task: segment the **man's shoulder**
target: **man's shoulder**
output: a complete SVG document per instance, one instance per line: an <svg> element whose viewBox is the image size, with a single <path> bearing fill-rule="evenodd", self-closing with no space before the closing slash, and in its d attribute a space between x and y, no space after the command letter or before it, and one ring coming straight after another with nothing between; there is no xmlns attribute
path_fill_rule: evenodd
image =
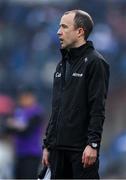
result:
<svg viewBox="0 0 126 180"><path fill-rule="evenodd" d="M109 65L107 61L103 55L95 49L94 49L91 51L90 52L88 56L89 60L89 64L92 63L97 63L95 64L99 63L97 64L101 63L106 64L108 67Z"/></svg>

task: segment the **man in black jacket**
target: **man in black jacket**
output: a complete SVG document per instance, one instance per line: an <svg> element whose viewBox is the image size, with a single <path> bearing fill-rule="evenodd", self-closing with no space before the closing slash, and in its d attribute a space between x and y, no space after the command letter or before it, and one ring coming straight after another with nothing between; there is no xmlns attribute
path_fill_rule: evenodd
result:
<svg viewBox="0 0 126 180"><path fill-rule="evenodd" d="M42 162L47 166L50 166L51 170L51 179L90 179L99 179L98 167L99 169L99 153L103 124L105 117L105 102L107 95L109 76L109 67L102 55L95 50L92 42L87 40L93 28L94 23L90 15L84 11L78 10L74 10L66 12L61 19L58 34L61 46L62 61L57 66L56 71L54 74L53 95L52 106L52 114L46 131L46 135L44 139L44 146Z"/></svg>

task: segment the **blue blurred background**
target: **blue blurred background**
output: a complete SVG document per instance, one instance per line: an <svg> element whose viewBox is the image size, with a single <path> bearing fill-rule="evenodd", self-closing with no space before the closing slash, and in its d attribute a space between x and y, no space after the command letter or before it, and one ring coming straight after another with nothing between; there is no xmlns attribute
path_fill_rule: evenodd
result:
<svg viewBox="0 0 126 180"><path fill-rule="evenodd" d="M102 142L101 153L100 173L102 178L126 178L126 173L125 169L126 165L126 1L124 0L54 0L0 0L0 178L14 178L15 156L15 148L12 135L6 131L6 123L9 117L12 116L17 106L17 96L21 87L29 86L34 88L40 106L44 108L44 119L42 122L42 136L49 118L51 110L52 85L53 75L57 62L61 59L59 42L56 34L61 16L65 11L73 9L81 9L86 11L91 14L95 23L95 27L89 39L93 41L96 48L98 50L104 55L110 65L111 74L109 91L106 109L106 120L104 125L104 129Z"/></svg>

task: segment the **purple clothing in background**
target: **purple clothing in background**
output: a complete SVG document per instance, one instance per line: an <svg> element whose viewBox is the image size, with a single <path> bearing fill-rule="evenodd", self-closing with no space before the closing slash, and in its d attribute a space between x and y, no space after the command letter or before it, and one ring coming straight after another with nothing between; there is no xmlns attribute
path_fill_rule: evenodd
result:
<svg viewBox="0 0 126 180"><path fill-rule="evenodd" d="M42 128L43 112L43 108L38 105L35 105L29 108L17 108L17 110L15 112L15 119L21 124L23 124L27 126L28 127L30 122L32 118L37 117L39 117L35 120L39 122L37 123L36 121L35 127L32 128L31 131L24 135L19 133L20 134L16 134L15 139L16 150L16 154L20 156L31 155L35 155L40 156L41 154L41 146L42 132ZM41 117L41 122L40 120Z"/></svg>

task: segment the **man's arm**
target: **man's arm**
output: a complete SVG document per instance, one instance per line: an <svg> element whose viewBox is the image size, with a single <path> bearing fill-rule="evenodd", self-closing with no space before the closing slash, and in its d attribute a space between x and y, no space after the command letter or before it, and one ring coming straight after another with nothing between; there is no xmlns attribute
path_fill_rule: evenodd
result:
<svg viewBox="0 0 126 180"><path fill-rule="evenodd" d="M47 126L45 134L43 138L43 144L42 142L43 149L46 148L48 149L48 142L47 138L50 131L52 124L51 126L52 120L51 116Z"/></svg>
<svg viewBox="0 0 126 180"><path fill-rule="evenodd" d="M91 66L89 71L88 82L88 99L89 117L90 119L88 129L88 144L96 143L98 146L99 147L100 147L101 137L102 135L103 125L105 117L105 101L107 97L108 86L109 80L109 67L107 63L100 59L97 59L95 62L95 59Z"/></svg>
<svg viewBox="0 0 126 180"><path fill-rule="evenodd" d="M55 107L55 104L53 103L55 99L54 98L53 96L52 99L52 110L51 114L50 119L47 126L45 135L43 139L43 148L47 148L48 149L49 144L48 140L48 136L50 136L51 135L52 137L52 132L53 134L52 130L55 123L53 121L55 120L52 118L53 114L52 116L53 112L53 108ZM60 64L62 63L60 62L59 62L56 68L56 72L55 70L56 73L60 67L61 68ZM53 91L52 96L54 93L54 86L55 78L55 74L54 72L53 85Z"/></svg>
<svg viewBox="0 0 126 180"><path fill-rule="evenodd" d="M85 163L85 166L88 166L94 163L97 157L97 150L99 149L100 145L103 127L103 123L105 118L105 102L107 95L109 79L109 68L108 64L101 59L97 59L91 62L88 74L88 78L87 82L88 88L88 99L89 117L90 121L89 119L88 133L87 135L88 139L87 146L84 151L83 154L82 159L82 163Z"/></svg>

